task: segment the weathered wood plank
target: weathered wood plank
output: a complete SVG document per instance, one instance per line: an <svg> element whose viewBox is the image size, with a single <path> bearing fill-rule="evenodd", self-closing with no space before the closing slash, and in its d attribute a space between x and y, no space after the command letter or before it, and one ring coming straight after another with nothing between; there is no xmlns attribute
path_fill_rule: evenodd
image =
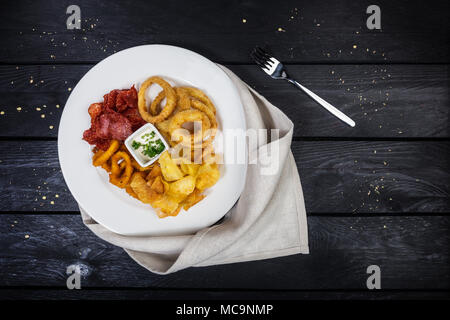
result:
<svg viewBox="0 0 450 320"><path fill-rule="evenodd" d="M381 267L381 285L383 289L408 290L429 290L433 289L446 290L450 288L450 263L448 247L450 239L450 216L408 217L324 217L316 216L308 218L311 255L298 255L259 261L208 267L187 269L167 276L160 276L150 273L131 260L123 250L99 239L83 226L79 216L67 215L20 215L2 214L0 228L0 286L42 286L65 287L67 265L78 264L83 269L82 287L159 288L179 288L272 290L330 290L339 289L366 290L366 270L369 265L375 264Z"/></svg>
<svg viewBox="0 0 450 320"><path fill-rule="evenodd" d="M285 82L275 81L265 75L256 65L228 65L237 75L276 105L291 118L295 125L295 137L383 137L391 138L424 137L449 137L449 67L445 65L298 65L287 66L290 74L312 90L338 107L358 122L355 128L348 127L326 111L312 100L293 86ZM0 113L0 137L56 137L61 113L70 91L93 65L37 65L25 66L8 65L0 67Z"/></svg>
<svg viewBox="0 0 450 320"><path fill-rule="evenodd" d="M437 142L427 141L293 141L292 150L296 159L302 181L307 212L312 214L331 213L365 213L369 214L392 213L450 213L450 193L449 186L450 164L445 155L449 154L450 143L446 141ZM15 211L78 211L77 206L65 184L59 166L56 141L0 141L0 212Z"/></svg>
<svg viewBox="0 0 450 320"><path fill-rule="evenodd" d="M195 299L208 300L234 300L238 299L253 300L328 300L450 300L450 291L441 290L431 291L419 290L415 291L363 290L358 291L354 290L323 290L309 291L303 290L299 291L295 290L210 290L201 289L197 290L192 290L186 289L182 290L149 289L140 288L136 289L124 288L118 289L114 288L106 289L82 288L82 290L69 290L62 288L45 289L45 287L37 288L32 288L22 287L14 289L0 288L0 299L5 300L77 300L81 299L86 300L148 300L157 301L156 303L167 300L191 300Z"/></svg>
<svg viewBox="0 0 450 320"><path fill-rule="evenodd" d="M250 62L249 51L256 45L268 45L281 60L288 62L420 62L448 62L448 38L449 22L444 13L449 11L448 3L444 1L430 1L425 7L421 1L378 1L382 14L382 30L368 30L366 26L366 10L371 2L357 2L348 0L328 3L296 0L278 2L253 0L244 2L216 1L143 1L117 1L104 3L81 0L76 3L81 7L82 30L66 30L66 13L67 3L59 1L22 1L18 3L10 0L0 2L0 27L3 41L0 53L0 62L65 62L98 61L115 52L132 46L155 43L163 43L181 46L194 50L216 61L229 62Z"/></svg>

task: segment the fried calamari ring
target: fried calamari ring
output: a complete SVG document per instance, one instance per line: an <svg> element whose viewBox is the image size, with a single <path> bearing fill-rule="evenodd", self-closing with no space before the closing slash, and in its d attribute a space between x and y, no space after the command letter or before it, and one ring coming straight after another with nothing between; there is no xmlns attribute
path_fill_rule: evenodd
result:
<svg viewBox="0 0 450 320"><path fill-rule="evenodd" d="M137 161L132 157L130 157L131 161L131 164L133 168L141 172L150 171L152 169L153 165L153 164L146 167L141 167Z"/></svg>
<svg viewBox="0 0 450 320"><path fill-rule="evenodd" d="M125 188L130 180L132 174L134 170L129 156L126 152L118 151L111 158L111 167L110 182L115 185L121 188ZM121 164L126 163L124 172L122 174ZM119 163L120 160L124 160L120 164Z"/></svg>
<svg viewBox="0 0 450 320"><path fill-rule="evenodd" d="M204 112L197 110L184 110L186 111L181 111L175 114L172 118L169 125L169 131L171 135L172 140L179 141L181 138L181 143L183 144L190 143L188 144L197 143L201 143L208 133L208 129L212 126L208 117ZM187 122L202 122L202 130L198 133L190 134L190 138L185 135L185 130L182 132L176 129L181 129L183 124Z"/></svg>
<svg viewBox="0 0 450 320"><path fill-rule="evenodd" d="M111 172L111 158L103 164L101 166L103 169L109 173ZM123 170L125 166L125 162L121 162L119 165L119 167L122 171Z"/></svg>
<svg viewBox="0 0 450 320"><path fill-rule="evenodd" d="M216 114L216 110L214 105L207 95L204 92L197 88L189 87L179 87L182 89L188 92L190 96L204 103L213 113L214 114Z"/></svg>
<svg viewBox="0 0 450 320"><path fill-rule="evenodd" d="M154 76L147 79L141 86L138 93L138 109L141 116L145 121L152 123L157 123L167 118L172 113L176 106L177 97L175 90L171 87L169 83L159 77ZM148 112L145 98L146 90L154 83L160 85L165 93L167 100L165 107L161 111L157 116L153 116Z"/></svg>
<svg viewBox="0 0 450 320"><path fill-rule="evenodd" d="M103 150L97 149L98 150L94 150L94 154L92 158L92 159L93 165L94 163L104 152Z"/></svg>
<svg viewBox="0 0 450 320"><path fill-rule="evenodd" d="M112 140L108 149L100 154L98 157L93 157L96 159L93 159L93 165L96 166L101 166L107 162L110 157L119 149L119 141L117 140Z"/></svg>
<svg viewBox="0 0 450 320"><path fill-rule="evenodd" d="M151 165L147 167L141 167L139 164L129 152L125 144L121 144L118 150L126 153L129 155L131 162L131 166L132 164L133 168L139 171L150 171L153 165ZM120 169L122 170L125 168L126 164L123 160L119 165ZM111 170L111 165L108 160L109 170L106 170L110 172Z"/></svg>

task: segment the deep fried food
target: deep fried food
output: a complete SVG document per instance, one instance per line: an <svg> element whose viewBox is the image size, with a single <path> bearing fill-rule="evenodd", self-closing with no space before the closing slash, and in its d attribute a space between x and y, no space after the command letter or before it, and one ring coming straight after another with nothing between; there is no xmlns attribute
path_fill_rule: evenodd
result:
<svg viewBox="0 0 450 320"><path fill-rule="evenodd" d="M185 211L186 209L186 211L194 205L203 200L206 196L200 193L202 192L198 189L194 189L194 191L190 194L187 197L181 204L181 205Z"/></svg>
<svg viewBox="0 0 450 320"><path fill-rule="evenodd" d="M159 199L161 195L155 191L151 189L151 187L147 185L147 181L138 173L134 173L132 176L130 186L139 199L141 201L144 203L151 204L155 201Z"/></svg>
<svg viewBox="0 0 450 320"><path fill-rule="evenodd" d="M197 88L191 87L181 87L181 89L186 90L189 94L191 96L196 99L200 101L208 107L215 115L216 111L214 104L212 102L204 92Z"/></svg>
<svg viewBox="0 0 450 320"><path fill-rule="evenodd" d="M108 172L112 184L123 189L132 197L152 206L159 217L176 216L182 208L187 210L205 198L203 191L217 183L220 177L220 172L217 164L218 156L214 153L213 141L218 129L215 106L207 95L199 89L192 87L173 87L160 77L155 76L147 79L141 86L138 93L133 87L128 90L113 90L105 96L103 103L95 103L90 106L88 112L91 117L91 128L85 131L83 138L91 144L96 145L92 159L94 166L100 166ZM147 122L153 123L172 147L170 154L167 150L161 154L159 159L148 167L141 167L122 142L134 131ZM153 83L163 88L147 107L146 92ZM195 130L188 129L193 122Z"/></svg>
<svg viewBox="0 0 450 320"><path fill-rule="evenodd" d="M150 188L160 194L163 194L165 191L165 187L161 176L159 176L152 180L152 181L150 185ZM148 181L147 183L149 186L150 181Z"/></svg>
<svg viewBox="0 0 450 320"><path fill-rule="evenodd" d="M185 88L181 87L180 87L175 88L175 89L178 96L178 106L180 110L186 110L190 109L191 106L190 101L189 93Z"/></svg>
<svg viewBox="0 0 450 320"><path fill-rule="evenodd" d="M176 87L175 89L174 87L177 97L177 102L176 107L173 113L177 111L186 110L190 109L191 105L190 98L188 91L180 87ZM152 116L156 116L160 111L162 109L161 106L161 102L166 98L166 94L164 90L163 90L158 93L158 94L154 99L151 104L150 107L150 112Z"/></svg>
<svg viewBox="0 0 450 320"><path fill-rule="evenodd" d="M184 162L180 163L180 167L183 173L189 175L195 176L197 173L200 166L199 164L193 163L182 163Z"/></svg>
<svg viewBox="0 0 450 320"><path fill-rule="evenodd" d="M211 187L215 184L216 184L220 177L220 172L216 163L210 164L206 163L201 165L198 171L196 181L196 185L195 187L201 191Z"/></svg>
<svg viewBox="0 0 450 320"><path fill-rule="evenodd" d="M161 108L159 110L158 108L165 97L165 91L163 90L161 91L160 91L158 95L155 97L150 106L150 113L153 115L151 116L155 116L160 112Z"/></svg>
<svg viewBox="0 0 450 320"><path fill-rule="evenodd" d="M165 194L156 200L152 202L152 206L156 209L157 213L160 211L165 215L158 214L159 217L163 217L169 215L174 215L178 214L179 201L177 201L177 199L172 196Z"/></svg>
<svg viewBox="0 0 450 320"><path fill-rule="evenodd" d="M171 183L169 189L168 194L169 194L179 199L180 201L187 197L187 195L188 195L194 191L196 184L196 178L193 176L188 175L178 180Z"/></svg>
<svg viewBox="0 0 450 320"><path fill-rule="evenodd" d="M154 124L164 120L172 113L176 106L177 97L175 91L168 82L159 77L154 76L147 79L141 86L138 93L138 106L139 112L142 118L146 121ZM160 85L164 90L167 101L165 106L158 115L153 116L148 112L145 97L147 88L155 83Z"/></svg>
<svg viewBox="0 0 450 320"><path fill-rule="evenodd" d="M119 151L111 157L111 167L110 182L115 185L121 188L125 188L129 181L133 172L133 168L131 164L130 156L125 152ZM120 164L118 163L120 160L124 160ZM126 165L122 165L123 162ZM124 170L122 170L123 168L124 166Z"/></svg>
<svg viewBox="0 0 450 320"><path fill-rule="evenodd" d="M146 171L151 171L153 164L146 167L141 167L137 161L132 157L131 158L131 163L134 169L138 170L139 171L145 172ZM127 151L128 153L128 150Z"/></svg>
<svg viewBox="0 0 450 320"><path fill-rule="evenodd" d="M118 150L119 146L119 141L117 140L112 140L107 150L93 160L93 165L96 166L100 166L102 165Z"/></svg>
<svg viewBox="0 0 450 320"><path fill-rule="evenodd" d="M157 177L162 175L161 168L159 165L155 165L152 169L148 174L146 177L147 182L148 181L152 181Z"/></svg>
<svg viewBox="0 0 450 320"><path fill-rule="evenodd" d="M165 180L170 182L171 181L179 180L180 179L184 176L180 169L170 156L168 151L164 151L166 152L162 153L158 161L159 161L161 168L162 174Z"/></svg>
<svg viewBox="0 0 450 320"><path fill-rule="evenodd" d="M179 112L173 116L170 122L169 127L169 131L171 135L172 140L179 141L184 145L188 145L202 143L204 138L208 135L208 130L211 127L211 123L208 117L204 112L197 110L185 110ZM194 130L194 134L190 134L187 129L183 129L182 125L188 122L201 122L201 130Z"/></svg>

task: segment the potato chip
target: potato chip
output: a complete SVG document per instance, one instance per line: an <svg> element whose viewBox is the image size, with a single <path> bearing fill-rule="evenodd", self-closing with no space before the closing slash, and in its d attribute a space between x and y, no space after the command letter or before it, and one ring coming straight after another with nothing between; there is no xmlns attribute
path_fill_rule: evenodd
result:
<svg viewBox="0 0 450 320"><path fill-rule="evenodd" d="M193 192L195 187L196 180L197 179L193 176L188 175L188 176L174 182L170 183L170 187L168 193L171 195L179 197L180 196L186 196Z"/></svg>
<svg viewBox="0 0 450 320"><path fill-rule="evenodd" d="M161 169L159 165L155 165L146 177L147 182L148 181L151 181L155 179L157 177L162 175Z"/></svg>
<svg viewBox="0 0 450 320"><path fill-rule="evenodd" d="M159 161L161 168L162 174L165 180L168 181L173 181L181 179L184 176L180 169L170 156L168 151L166 151L160 155Z"/></svg>
<svg viewBox="0 0 450 320"><path fill-rule="evenodd" d="M166 195L163 195L158 199L152 202L152 206L156 209L160 209L164 214L170 215L174 213L178 208L179 203L176 198L173 197L169 195L165 194Z"/></svg>
<svg viewBox="0 0 450 320"><path fill-rule="evenodd" d="M219 180L220 176L220 172L218 168L217 164L213 163L213 164L206 163L201 165L198 171L196 181L196 188L197 188L202 191L213 186Z"/></svg>
<svg viewBox="0 0 450 320"><path fill-rule="evenodd" d="M191 163L181 163L180 165L181 171L185 174L195 176L200 166L199 164Z"/></svg>
<svg viewBox="0 0 450 320"><path fill-rule="evenodd" d="M198 189L195 189L192 193L188 195L188 196L181 204L183 208L183 209L187 211L188 209L202 200L207 196L204 195L200 193L202 192Z"/></svg>
<svg viewBox="0 0 450 320"><path fill-rule="evenodd" d="M143 202L148 204L152 204L152 203L157 200L162 196L156 192L149 187L146 180L138 173L136 173L132 175L130 186L139 199Z"/></svg>
<svg viewBox="0 0 450 320"><path fill-rule="evenodd" d="M139 200L139 198L135 192L133 190L130 185L127 185L125 188L126 192L131 196Z"/></svg>
<svg viewBox="0 0 450 320"><path fill-rule="evenodd" d="M163 185L161 176L157 176L153 181L150 187L151 189L160 194L164 193L164 183Z"/></svg>

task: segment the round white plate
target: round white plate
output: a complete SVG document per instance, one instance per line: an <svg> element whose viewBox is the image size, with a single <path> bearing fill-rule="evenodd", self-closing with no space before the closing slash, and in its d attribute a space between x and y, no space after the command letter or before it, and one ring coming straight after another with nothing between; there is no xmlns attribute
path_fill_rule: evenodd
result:
<svg viewBox="0 0 450 320"><path fill-rule="evenodd" d="M228 76L215 64L201 55L182 48L164 45L145 45L127 49L110 56L93 67L79 82L73 90L65 106L60 123L58 137L58 150L61 169L68 187L78 203L93 219L114 232L125 235L168 235L192 233L213 224L223 217L239 198L245 182L247 164L227 164L227 153L223 154L225 162L221 166L221 177L215 186L207 190L207 197L187 211L181 210L177 216L160 219L151 207L129 196L125 191L110 184L106 172L92 165L91 154L92 147L82 139L83 132L91 126L88 108L91 103L103 101L103 95L114 89L128 89L134 84L138 85L150 76L158 75L168 80L173 84L185 84L202 89L212 100L216 106L219 125L219 130L234 129L246 129L244 114L238 91ZM247 160L245 140L237 145L237 154L244 154Z"/></svg>

